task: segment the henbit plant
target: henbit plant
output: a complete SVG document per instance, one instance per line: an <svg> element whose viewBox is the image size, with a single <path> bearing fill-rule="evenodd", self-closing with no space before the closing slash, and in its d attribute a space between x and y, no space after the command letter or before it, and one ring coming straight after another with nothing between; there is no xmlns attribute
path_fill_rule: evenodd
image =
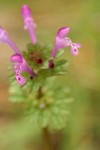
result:
<svg viewBox="0 0 100 150"><path fill-rule="evenodd" d="M31 39L32 42L27 44L27 48L26 50L21 52L19 48L16 45L11 39L6 31L2 28L0 28L0 42L9 44L14 51L15 52L13 56L11 56L11 61L12 63L10 67L10 93L11 95L10 100L15 103L19 103L24 104L24 115L28 117L28 120L33 122L38 124L36 125L44 129L56 130L60 130L66 127L67 120L69 112L68 109L68 104L73 100L69 95L69 89L66 85L59 83L59 76L60 76L64 77L67 73L67 67L68 63L66 59L59 58L64 52L62 49L66 47L71 46L71 53L74 55L78 55L78 50L81 46L81 45L77 43L73 43L71 39L67 37L66 37L71 29L68 27L64 27L58 30L55 43L54 48L53 48L49 46L40 44L37 41L36 30L36 25L32 17L32 13L30 8L26 5L25 4L22 8L22 14L24 21L24 28L29 32Z"/></svg>

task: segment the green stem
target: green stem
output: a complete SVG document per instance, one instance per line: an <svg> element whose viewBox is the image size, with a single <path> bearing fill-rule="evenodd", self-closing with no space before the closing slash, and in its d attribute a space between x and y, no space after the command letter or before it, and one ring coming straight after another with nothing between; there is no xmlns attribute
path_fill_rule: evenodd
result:
<svg viewBox="0 0 100 150"><path fill-rule="evenodd" d="M45 145L44 146L45 148L43 149L48 150L53 150L54 149L53 146L52 140L49 132L47 128L44 128L43 130L44 138L45 144L44 142Z"/></svg>
<svg viewBox="0 0 100 150"><path fill-rule="evenodd" d="M38 91L37 99L41 99L44 95L42 91L42 88L41 85Z"/></svg>
<svg viewBox="0 0 100 150"><path fill-rule="evenodd" d="M50 133L48 130L47 126L46 128L43 129L44 144L43 142L44 146L43 144L44 147L44 150L53 150L54 148L53 149L53 144ZM42 92L42 88L41 85L38 91L37 99L40 100L44 95L43 90Z"/></svg>

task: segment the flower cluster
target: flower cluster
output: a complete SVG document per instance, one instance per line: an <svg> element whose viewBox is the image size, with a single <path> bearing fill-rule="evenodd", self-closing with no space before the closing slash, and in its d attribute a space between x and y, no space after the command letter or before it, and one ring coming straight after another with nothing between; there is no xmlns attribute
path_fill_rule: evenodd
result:
<svg viewBox="0 0 100 150"><path fill-rule="evenodd" d="M5 43L6 43L11 46L11 47L14 51L15 52L13 56L11 56L11 62L14 63L14 70L17 82L21 85L24 85L26 83L27 79L24 77L23 72L27 72L30 76L32 79L36 77L38 75L38 71L33 70L24 57L23 54L13 41L11 39L6 31L1 27L0 28L0 42ZM59 50L68 46L71 46L71 52L73 55L77 55L78 53L78 48L82 47L81 46L81 45L77 43L73 43L70 38L66 37L69 32L70 28L68 27L64 27L60 29L59 29L58 33L57 33L55 45L51 55L52 59L47 63L49 64L48 66L49 68L53 68L54 66L54 60ZM31 38L32 44L35 45L37 44L37 38L35 30L36 29L36 25L32 17L32 13L30 8L26 5L23 5L22 10L22 14L24 21L24 29L28 31ZM38 64L40 64L42 63L42 59L40 58L36 61L38 61ZM32 56L34 55L32 52L31 60L32 62L34 58L35 59L36 56Z"/></svg>
<svg viewBox="0 0 100 150"><path fill-rule="evenodd" d="M68 46L71 46L71 53L74 55L78 55L78 48L81 48L81 45L78 43L73 43L71 39L65 36L69 35L68 34L70 30L70 28L68 27L64 27L60 29L59 29L58 33L57 33L55 45L52 53L53 58L55 58L59 49L64 48Z"/></svg>
<svg viewBox="0 0 100 150"><path fill-rule="evenodd" d="M67 70L68 61L66 59L58 57L64 54L59 52L59 51L69 46L71 47L71 53L74 55L78 55L78 50L81 46L80 44L72 42L73 41L69 38L67 36L70 30L70 28L68 27L64 27L58 30L54 46L54 48L53 48L49 45L44 45L39 43L37 39L36 32L36 26L35 22L32 17L32 13L30 8L26 5L23 5L22 10L22 16L24 20L24 29L28 31L31 39L31 42L27 44L26 49L27 50L21 51L11 39L6 31L1 27L0 28L0 42L8 44L14 51L14 54L10 57L11 63L12 61L9 77L10 75L10 86L9 90L10 94L10 100L14 103L23 103L23 113L29 118L28 120L33 121L32 126L34 123L38 126L42 128L46 128L47 127L51 129L63 129L66 125L67 121L67 117L69 114L69 105L73 100L71 97L69 88L67 87L66 82L62 84L62 82L58 82L59 78L58 76L62 76L66 75L68 71Z"/></svg>

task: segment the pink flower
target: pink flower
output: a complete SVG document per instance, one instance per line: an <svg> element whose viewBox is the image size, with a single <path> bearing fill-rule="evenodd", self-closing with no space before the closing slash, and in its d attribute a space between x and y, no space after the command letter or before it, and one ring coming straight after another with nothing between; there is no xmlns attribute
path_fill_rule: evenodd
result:
<svg viewBox="0 0 100 150"><path fill-rule="evenodd" d="M74 55L78 55L78 48L81 48L81 45L77 43L71 43L71 53Z"/></svg>
<svg viewBox="0 0 100 150"><path fill-rule="evenodd" d="M14 51L15 53L11 58L11 62L14 63L14 69L16 77L17 82L21 85L24 85L26 83L26 79L21 75L22 72L26 72L30 74L30 75L34 77L36 75L34 71L29 67L26 61L23 57L20 50L19 49L15 44L15 42L14 44L8 35L8 33L2 28L0 28L0 42L9 44Z"/></svg>
<svg viewBox="0 0 100 150"><path fill-rule="evenodd" d="M32 13L31 10L27 5L23 5L22 8L22 14L24 21L24 25L25 23L24 28L25 29L27 29L30 35L31 39L34 45L35 44L37 43L37 39L35 31L36 25L32 17Z"/></svg>
<svg viewBox="0 0 100 150"><path fill-rule="evenodd" d="M52 53L52 57L55 58L57 54L57 53L59 50L68 46L71 46L71 53L74 55L78 55L78 48L82 47L81 46L80 44L76 43L72 43L71 39L65 36L69 35L68 34L70 30L70 28L68 27L64 27L60 29L59 29L57 34L56 39L55 45Z"/></svg>
<svg viewBox="0 0 100 150"><path fill-rule="evenodd" d="M16 76L16 80L17 80L19 84L24 85L26 83L26 79L21 75L22 72L26 72L30 74L30 75L34 77L36 75L35 71L34 73L33 71L28 65L26 62L26 61L23 57L22 55L16 54L12 56L11 59L12 63L14 63L14 69Z"/></svg>
<svg viewBox="0 0 100 150"><path fill-rule="evenodd" d="M15 53L20 54L21 53L19 49L16 45L10 38L7 32L1 27L0 28L0 42L9 44L15 52Z"/></svg>

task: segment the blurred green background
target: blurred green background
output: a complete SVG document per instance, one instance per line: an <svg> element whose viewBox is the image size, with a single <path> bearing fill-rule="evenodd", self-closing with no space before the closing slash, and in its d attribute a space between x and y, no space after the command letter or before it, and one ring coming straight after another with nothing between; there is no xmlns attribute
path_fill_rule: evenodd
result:
<svg viewBox="0 0 100 150"><path fill-rule="evenodd" d="M21 8L23 4L28 4L32 9L34 19L37 24L37 32L38 40L42 43L55 45L54 44L57 30L61 27L65 26L69 26L71 29L69 36L74 41L81 43L83 47L79 50L79 54L77 57L71 56L68 47L66 50L66 58L69 62L69 73L67 77L63 80L65 84L69 86L71 90L71 94L75 100L71 106L71 112L68 123L67 127L64 131L64 137L58 149L67 150L100 150L100 66L100 54L99 50L100 44L100 0L83 0L85 1L77 0L20 0L0 0L0 26L4 27L8 32L13 40L18 45L21 50L25 49L26 43L31 41L27 32L24 32L23 27L24 23L21 14ZM33 149L36 150L39 148L34 146L35 145L41 143L41 138L39 139L38 135L41 131L34 125L30 125L24 120L20 120L21 109L21 105L20 107L10 103L8 100L9 95L8 90L9 85L8 74L8 64L10 64L10 56L14 53L8 45L0 44L0 102L0 150L29 150ZM36 144L32 144L32 146L29 141L33 141L31 142Z"/></svg>

